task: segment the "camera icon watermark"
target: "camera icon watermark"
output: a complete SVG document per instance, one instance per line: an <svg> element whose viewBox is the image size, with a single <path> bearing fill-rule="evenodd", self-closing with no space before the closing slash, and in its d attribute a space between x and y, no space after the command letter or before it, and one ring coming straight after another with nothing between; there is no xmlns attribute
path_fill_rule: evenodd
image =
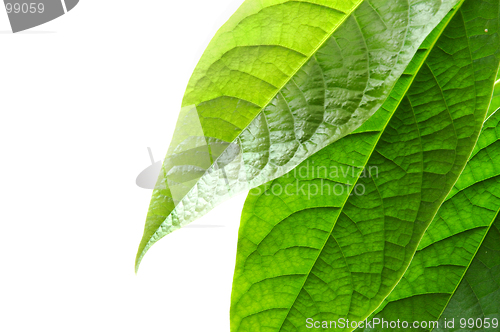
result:
<svg viewBox="0 0 500 332"><path fill-rule="evenodd" d="M162 168L162 160L155 161L152 151L150 147L147 147L151 163L152 164L145 169L137 176L136 181L136 185L142 188L147 189L154 189Z"/></svg>

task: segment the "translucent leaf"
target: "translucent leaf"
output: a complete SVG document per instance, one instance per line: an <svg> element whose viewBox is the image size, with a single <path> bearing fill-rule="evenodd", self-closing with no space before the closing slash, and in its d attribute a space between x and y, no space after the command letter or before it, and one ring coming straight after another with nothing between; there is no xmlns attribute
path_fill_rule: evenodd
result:
<svg viewBox="0 0 500 332"><path fill-rule="evenodd" d="M409 267L402 279L377 311L375 318L388 321L431 322L440 323L432 331L452 331L450 324L454 318L455 329L460 330L460 319L465 319L465 331L481 331L496 330L491 323L494 318L500 325L500 220L498 216L500 209L500 112L496 112L487 120L471 157L459 179L424 235ZM358 330L371 331L385 331L381 326ZM490 328L484 328L485 318L489 318ZM474 321L473 328L468 327L469 319ZM404 327L390 331L406 331ZM420 328L421 332L432 328ZM479 318L481 325L477 324Z"/></svg>
<svg viewBox="0 0 500 332"><path fill-rule="evenodd" d="M365 320L380 305L402 278L414 255L421 238L462 171L474 147L487 111L500 59L499 18L499 0L466 0L461 7L457 7L427 40L417 54L424 63L401 77L387 102L366 122L351 134L329 145L300 164L293 172L250 191L242 216L231 305L231 330L235 332L256 331L310 331L305 322L309 318L320 321L338 321L342 318L357 321ZM409 89L404 88L406 79L415 77ZM485 33L484 25L489 27L489 33ZM434 45L433 36L440 37ZM353 330L348 328L331 330Z"/></svg>
<svg viewBox="0 0 500 332"><path fill-rule="evenodd" d="M209 211L217 204L240 192L255 187L289 172L301 162L322 148L355 130L379 109L384 103L407 66L419 67L421 54L415 54L423 41L460 0L363 0L349 1L316 0L312 1L292 0L247 0L219 31L203 55L188 85L174 136L150 205L143 238L137 255L136 268L151 245L167 234L189 223ZM411 81L412 76L403 79Z"/></svg>

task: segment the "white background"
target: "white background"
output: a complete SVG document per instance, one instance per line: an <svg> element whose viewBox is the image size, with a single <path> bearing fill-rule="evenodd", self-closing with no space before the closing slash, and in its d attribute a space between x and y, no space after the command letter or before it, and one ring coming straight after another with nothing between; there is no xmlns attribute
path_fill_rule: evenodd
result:
<svg viewBox="0 0 500 332"><path fill-rule="evenodd" d="M156 159L161 159L167 150L187 82L201 54L216 31L244 0L124 1L113 0L101 1L82 0L73 10L56 20L23 33L11 34L6 12L0 9L0 42L2 46L0 80L0 178L0 331L198 331L229 331L229 306L239 220L245 194L228 201L197 222L168 236L155 245L145 257L138 275L134 274L134 259L142 233L151 192L135 185L135 177L150 164L146 147L151 146Z"/></svg>

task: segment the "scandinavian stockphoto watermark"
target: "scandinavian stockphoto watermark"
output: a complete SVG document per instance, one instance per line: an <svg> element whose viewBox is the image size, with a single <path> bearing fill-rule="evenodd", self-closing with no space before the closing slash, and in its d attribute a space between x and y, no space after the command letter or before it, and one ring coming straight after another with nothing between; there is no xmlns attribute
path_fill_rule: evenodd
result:
<svg viewBox="0 0 500 332"><path fill-rule="evenodd" d="M306 328L311 329L328 329L347 328L352 329L361 328L378 329L376 328L391 329L417 329L421 328L431 330L440 328L453 329L456 327L473 329L491 329L489 328L496 329L499 327L499 320L496 318L456 318L447 319L445 318L439 321L413 321L411 322L398 319L396 320L384 320L376 317L370 320L358 321L341 318L337 320L327 321L314 320L313 318L306 318Z"/></svg>
<svg viewBox="0 0 500 332"><path fill-rule="evenodd" d="M306 161L284 176L285 180L273 181L269 187L257 187L249 193L256 196L263 195L270 195L279 196L283 195L290 196L299 195L309 200L314 197L328 195L343 196L347 194L350 196L361 196L365 195L367 191L365 179L375 179L379 177L379 171L378 166L372 165L359 166L343 164L339 164L328 166L321 165L317 166L310 162Z"/></svg>
<svg viewBox="0 0 500 332"><path fill-rule="evenodd" d="M292 171L284 175L281 180L271 182L270 186L264 190L262 186L250 191L250 195L273 195L278 196L285 195L289 196L298 195L309 200L315 197L327 195L343 196L347 194L350 196L364 196L367 192L366 184L368 179L375 181L379 176L379 170L378 166L372 165L358 166L352 161L352 165L344 164L339 164L327 166L323 165L315 165L313 162L307 161L297 167ZM154 189L161 170L162 164L161 160L155 161L151 148L147 147L151 165L146 168L137 176L136 181L137 186L147 189Z"/></svg>

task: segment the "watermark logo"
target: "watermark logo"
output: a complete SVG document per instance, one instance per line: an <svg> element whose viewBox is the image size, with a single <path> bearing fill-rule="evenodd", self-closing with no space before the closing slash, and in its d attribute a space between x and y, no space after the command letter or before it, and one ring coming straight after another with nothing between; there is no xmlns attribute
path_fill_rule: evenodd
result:
<svg viewBox="0 0 500 332"><path fill-rule="evenodd" d="M250 195L298 196L310 200L319 196L364 196L367 192L366 184L375 181L379 176L378 166L372 165L356 166L353 160L352 165L344 164L337 164L332 166L316 165L306 161L288 173L282 176L283 181L273 181L269 187L261 186L250 191ZM172 183L160 177L162 166L162 160L155 161L151 148L147 147L151 164L136 177L136 185L145 189L165 189L167 182L174 200L181 200L185 196L186 189L177 177ZM221 170L224 179L229 187L228 178L224 168L230 164L240 152L239 146L230 144L212 166L211 171ZM199 158L200 154L196 154L197 149L192 149L193 153ZM372 180L367 182L363 179ZM194 179L190 176L189 180Z"/></svg>
<svg viewBox="0 0 500 332"><path fill-rule="evenodd" d="M151 163L152 164L145 169L137 176L136 181L137 186L146 189L154 189L162 167L162 161L160 160L155 162L155 160L153 156L152 151L150 147L147 147Z"/></svg>
<svg viewBox="0 0 500 332"><path fill-rule="evenodd" d="M53 20L65 14L74 8L78 4L79 0L41 0L35 1L31 0L4 0L5 8L7 12L11 27L14 33L26 30L43 24Z"/></svg>
<svg viewBox="0 0 500 332"><path fill-rule="evenodd" d="M375 179L379 177L379 170L377 166L370 165L360 166L347 165L321 166L316 166L311 164L307 161L293 170L293 171L283 176L294 181L276 181L263 191L264 187L258 187L250 191L250 195L258 196L262 195L269 196L269 195L280 196L284 195L289 196L299 195L305 199L310 200L318 196L332 195L339 196L349 195L350 196L361 196L365 195L367 191L365 182L357 180L366 178Z"/></svg>

